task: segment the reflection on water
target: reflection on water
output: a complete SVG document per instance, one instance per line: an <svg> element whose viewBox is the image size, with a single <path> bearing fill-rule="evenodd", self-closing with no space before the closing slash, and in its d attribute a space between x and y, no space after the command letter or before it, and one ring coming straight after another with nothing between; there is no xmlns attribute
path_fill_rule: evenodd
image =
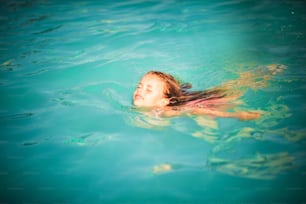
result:
<svg viewBox="0 0 306 204"><path fill-rule="evenodd" d="M268 154L257 154L252 157L241 159L234 160L232 159L226 159L212 156L208 158L208 166L216 171L231 175L248 178L261 179L271 179L278 175L279 175L294 167L294 157L290 156L287 152L280 152L282 153Z"/></svg>
<svg viewBox="0 0 306 204"><path fill-rule="evenodd" d="M192 136L197 138L201 138L207 141L208 142L212 143L220 139L220 137L218 133L218 125L217 121L213 118L206 116L200 116L202 117L197 117L196 116L195 121L201 128L201 130L193 132L192 135Z"/></svg>
<svg viewBox="0 0 306 204"><path fill-rule="evenodd" d="M288 152L273 153L269 154L258 153L252 157L244 158L241 154L242 159L237 159L225 158L216 155L223 154L235 144L239 144L242 140L261 141L281 140L279 139L284 138L291 142L296 142L306 138L306 132L304 131L289 130L288 128L283 128L273 129L273 127L278 125L283 120L291 116L289 109L286 105L280 104L273 104L273 105L266 107L264 116L256 122L256 128L244 126L240 130L234 131L227 137L220 138L220 134L218 134L218 125L215 120L214 122L202 118L198 120L203 128L203 130L193 133L193 136L203 139L216 145L211 150L212 153L208 159L208 166L215 170L226 174L249 178L262 179L271 179L295 167L295 157ZM262 145L259 142L258 145Z"/></svg>
<svg viewBox="0 0 306 204"><path fill-rule="evenodd" d="M159 164L161 165L157 165L153 166L152 171L153 174L158 174L168 172L173 170L173 168L171 164Z"/></svg>
<svg viewBox="0 0 306 204"><path fill-rule="evenodd" d="M285 119L291 116L293 114L291 114L289 109L288 106L287 106L283 104L272 104L270 105L269 105L262 117L257 121L256 121L259 126L266 128L270 128L275 126L280 123L280 121Z"/></svg>
<svg viewBox="0 0 306 204"><path fill-rule="evenodd" d="M241 128L231 130L223 134L222 126L219 119L211 116L194 116L189 118L198 126L191 133L185 132L191 130L187 128L183 130L186 134L207 142L213 145L207 160L207 167L221 173L241 177L257 179L272 179L281 174L289 171L298 165L295 156L287 151L279 150L272 153L262 153L258 151L254 154L241 154L231 157L233 146L242 147L246 141L251 142L259 146L265 141L273 141L280 142L283 138L292 143L305 139L306 135L306 131L291 130L287 128L279 128L279 124L286 119L291 117L292 113L287 105L281 103L279 96L275 102L270 102L260 110L262 114L260 118L250 123L245 123L241 122ZM223 85L244 91L251 89L258 89L267 87L275 74L282 72L287 67L282 65L263 66L258 67L252 72L247 71L239 74L240 77L236 80L231 80ZM172 120L168 118L153 117L145 114L135 113L128 117L128 123L134 126L149 129L153 129L162 130L172 125ZM152 173L157 174L174 171L172 164L160 164L152 167ZM241 109L233 106L233 110L247 110L245 101L240 100L236 100L237 104L243 105Z"/></svg>

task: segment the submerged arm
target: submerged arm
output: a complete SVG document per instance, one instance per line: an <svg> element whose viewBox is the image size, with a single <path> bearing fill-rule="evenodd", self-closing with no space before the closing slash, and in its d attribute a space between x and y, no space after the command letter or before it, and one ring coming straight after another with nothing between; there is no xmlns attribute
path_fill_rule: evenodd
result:
<svg viewBox="0 0 306 204"><path fill-rule="evenodd" d="M216 117L236 118L240 120L251 120L258 119L261 115L262 114L258 111L251 111L231 112L227 112L218 110L214 110L202 108L185 108L181 109L169 109L163 110L161 116L168 117L173 117L185 115L210 115Z"/></svg>
<svg viewBox="0 0 306 204"><path fill-rule="evenodd" d="M221 117L236 118L240 120L253 120L259 118L261 115L261 113L257 111L251 111L233 112L227 112L215 110L206 109L202 108L196 108L191 111L191 114L198 115L209 115L219 117Z"/></svg>

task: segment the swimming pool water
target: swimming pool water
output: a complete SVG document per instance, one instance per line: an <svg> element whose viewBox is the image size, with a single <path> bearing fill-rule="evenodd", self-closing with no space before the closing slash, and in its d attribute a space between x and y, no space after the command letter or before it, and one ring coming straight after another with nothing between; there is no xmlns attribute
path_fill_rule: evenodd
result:
<svg viewBox="0 0 306 204"><path fill-rule="evenodd" d="M305 43L306 19L303 1L258 1L251 0L235 1L180 1L176 0L158 1L129 0L125 1L66 1L50 0L14 1L8 0L0 4L0 136L0 203L304 203L306 182L305 159L305 76L306 52ZM135 87L142 75L152 69L171 73L183 81L192 83L194 89L206 89L237 78L240 72L253 70L257 67L273 63L283 64L288 67L285 71L274 77L266 88L247 91L243 98L242 110L262 110L267 113L257 121L240 121L228 118L184 117L169 119L148 118L135 111L131 104L131 97Z"/></svg>

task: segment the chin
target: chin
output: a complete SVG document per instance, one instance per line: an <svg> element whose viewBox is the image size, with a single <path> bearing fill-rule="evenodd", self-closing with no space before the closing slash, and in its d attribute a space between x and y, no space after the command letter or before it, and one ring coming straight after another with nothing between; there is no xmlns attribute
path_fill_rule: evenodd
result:
<svg viewBox="0 0 306 204"><path fill-rule="evenodd" d="M142 105L142 104L138 102L140 101L135 101L134 99L133 104L133 105L137 107L141 107Z"/></svg>

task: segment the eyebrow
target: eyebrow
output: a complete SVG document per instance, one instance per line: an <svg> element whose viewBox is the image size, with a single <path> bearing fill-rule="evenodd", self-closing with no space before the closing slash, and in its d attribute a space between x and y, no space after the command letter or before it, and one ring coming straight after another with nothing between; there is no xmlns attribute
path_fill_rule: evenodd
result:
<svg viewBox="0 0 306 204"><path fill-rule="evenodd" d="M152 89L152 85L147 85L148 90L149 89ZM143 84L141 83L139 83L138 86L143 86Z"/></svg>

